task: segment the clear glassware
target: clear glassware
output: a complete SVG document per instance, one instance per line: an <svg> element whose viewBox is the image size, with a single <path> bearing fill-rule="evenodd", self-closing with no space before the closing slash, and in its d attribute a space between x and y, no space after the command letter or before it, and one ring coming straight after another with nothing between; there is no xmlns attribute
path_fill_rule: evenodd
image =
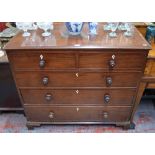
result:
<svg viewBox="0 0 155 155"><path fill-rule="evenodd" d="M31 27L32 29L33 22L23 22L23 32L24 30L23 36L26 37L31 35L28 31Z"/></svg>
<svg viewBox="0 0 155 155"><path fill-rule="evenodd" d="M103 28L106 32L107 31L111 30L111 22L107 22L104 26Z"/></svg>
<svg viewBox="0 0 155 155"><path fill-rule="evenodd" d="M125 23L125 26L126 32L124 32L124 35L128 37L132 36L133 34L133 24L131 23Z"/></svg>
<svg viewBox="0 0 155 155"><path fill-rule="evenodd" d="M120 22L112 22L111 25L111 33L109 33L109 36L112 37L117 37L117 35L116 31L118 27L119 23Z"/></svg>
<svg viewBox="0 0 155 155"><path fill-rule="evenodd" d="M38 26L37 26L36 22L33 22L32 27L28 30L37 30Z"/></svg>
<svg viewBox="0 0 155 155"><path fill-rule="evenodd" d="M21 30L23 30L23 22L16 22L16 27Z"/></svg>
<svg viewBox="0 0 155 155"><path fill-rule="evenodd" d="M33 23L34 22L16 22L16 24L17 28L23 30L24 32L22 36L25 37L32 35L27 31L32 27Z"/></svg>
<svg viewBox="0 0 155 155"><path fill-rule="evenodd" d="M52 33L47 30L52 30L53 28L53 23L51 22L37 22L37 25L39 28L44 30L44 33L42 33L42 36L47 37L45 36L50 36L51 34Z"/></svg>
<svg viewBox="0 0 155 155"><path fill-rule="evenodd" d="M126 30L125 26L125 22L121 22L118 27L119 30L124 31Z"/></svg>

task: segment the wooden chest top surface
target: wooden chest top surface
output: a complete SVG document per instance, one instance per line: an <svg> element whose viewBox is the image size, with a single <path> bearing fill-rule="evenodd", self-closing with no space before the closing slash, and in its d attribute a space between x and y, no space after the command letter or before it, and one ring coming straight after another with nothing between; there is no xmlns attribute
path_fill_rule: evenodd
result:
<svg viewBox="0 0 155 155"><path fill-rule="evenodd" d="M43 31L39 29L34 31L31 31L31 36L26 38L26 37L21 36L23 32L18 33L15 37L11 39L7 45L5 46L5 50L29 49L33 50L34 49L147 49L145 50L151 49L151 47L141 34L139 32L135 27L134 30L134 35L131 37L125 37L122 32L118 30L117 35L119 36L115 38L110 38L109 36L109 32L104 31L103 29L104 23L99 23L98 28L98 35L95 37L86 35L88 34L88 28L87 23L85 23L82 31L82 35L80 36L70 36L68 37L64 36L64 32L66 32L66 29L64 23L54 23L54 30L52 31L52 35L49 37L42 37L42 35L41 35Z"/></svg>

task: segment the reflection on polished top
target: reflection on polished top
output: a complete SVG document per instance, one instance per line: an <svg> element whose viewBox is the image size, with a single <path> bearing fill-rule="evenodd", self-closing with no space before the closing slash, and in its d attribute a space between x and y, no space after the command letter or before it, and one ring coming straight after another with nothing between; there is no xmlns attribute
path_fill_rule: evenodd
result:
<svg viewBox="0 0 155 155"><path fill-rule="evenodd" d="M81 36L69 36L65 35L66 30L64 24L65 23L54 23L54 30L52 31L52 35L48 37L42 37L42 35L41 35L43 31L39 29L34 31L30 31L32 36L28 37L23 37L22 34L23 32L18 33L15 37L11 39L9 43L5 46L5 49L9 50L10 49L62 49L60 48L67 49L72 49L76 48L81 49L89 48L93 49L97 48L102 49L151 49L151 47L148 43L139 32L135 27L134 30L134 35L131 37L126 37L124 36L122 31L117 30L117 37L115 38L110 38L109 36L109 32L103 30L103 24L105 23L99 23L98 28L98 32L97 36L91 36L87 35L88 33L88 29L87 24L85 24L82 31Z"/></svg>

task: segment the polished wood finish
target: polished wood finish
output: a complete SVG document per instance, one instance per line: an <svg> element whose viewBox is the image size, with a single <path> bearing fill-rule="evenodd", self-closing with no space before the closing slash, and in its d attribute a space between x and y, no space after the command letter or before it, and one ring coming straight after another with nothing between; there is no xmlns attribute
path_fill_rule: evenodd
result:
<svg viewBox="0 0 155 155"><path fill-rule="evenodd" d="M109 37L109 32L103 31L103 27L104 23L100 23L98 29L98 34L96 37L87 35L88 31L86 24L84 26L83 31L82 29L83 36L75 36L64 37L63 33L65 32L63 23L54 23L54 30L52 33L53 35L49 37L45 38L41 36L42 30L32 31L31 33L32 35L28 38L26 38L22 37L21 33L17 34L17 36L11 39L11 40L4 49L7 49L7 52L16 50L16 52L19 51L23 50L28 52L31 50L35 51L38 50L40 51L38 52L42 52L53 49L51 51L63 49L65 52L70 50L68 49L73 49L73 51L76 49L81 49L89 51L96 51L100 50L103 54L103 49L107 50L111 49L112 50L117 51L121 49L130 50L137 49L146 50L150 49L150 46L139 32L135 27L134 31L135 31L134 37L126 37L122 34L125 32L118 31L118 36L117 38L113 38ZM59 50L55 52L59 53Z"/></svg>
<svg viewBox="0 0 155 155"><path fill-rule="evenodd" d="M119 70L127 68L131 70L132 69L141 70L145 61L146 60L142 58L147 54L145 53L141 53L137 52L138 50L133 51L131 50L125 50L127 51L122 50L114 51L112 52L108 50L107 49L105 53L96 50L90 51L86 53L81 50L80 51L76 50L72 51L69 50L64 52L63 54L63 50L61 50L56 53L55 52L57 51L47 51L49 52L42 50L44 51L38 52L40 51L33 51L33 53L27 52L29 51L23 52L21 53L20 51L16 52L16 55L10 53L10 57L13 63L12 63L15 70L38 70L42 69L42 70L67 69L77 69L77 65L79 70L80 69L94 69L92 68L99 69L103 69L107 70L111 69L110 65L109 64L112 57L114 54L116 61L117 59L116 64L114 67L115 69L119 69ZM40 67L40 61L41 61L40 57L42 57L45 62L44 67ZM78 60L77 61L76 56L78 56ZM134 60L136 59L137 61Z"/></svg>
<svg viewBox="0 0 155 155"><path fill-rule="evenodd" d="M24 104L29 105L53 105L57 104L57 105L61 104L62 105L83 105L87 104L88 105L102 105L106 106L111 105L109 106L118 105L128 105L132 106L134 99L135 89L126 89L122 88L122 89L80 89L60 90L62 89L50 90L52 89L45 90L23 89L22 88L21 93L23 97L24 103ZM105 101L105 98L107 94L110 98L108 102Z"/></svg>
<svg viewBox="0 0 155 155"><path fill-rule="evenodd" d="M10 55L11 59L14 63L13 62L13 67L16 69L38 69L40 70L41 68L44 69L67 69L65 68L71 69L76 67L75 64L75 54L69 54L71 53L66 54L62 53L58 54L54 53L44 53L44 51L41 52L33 51L33 53L27 52L23 53L19 52L16 53L16 55ZM45 66L43 67L40 67L41 56L43 56L43 60L45 60Z"/></svg>
<svg viewBox="0 0 155 155"><path fill-rule="evenodd" d="M151 47L149 45L136 29L133 37L125 37L122 32L118 32L118 38L111 38L108 36L108 32L103 31L103 23L99 23L99 34L95 37L85 35L87 31L85 25L81 36L71 37L63 37L63 23L55 23L54 27L53 36L44 39L41 35L42 30L33 31L31 32L32 36L24 39L20 33L9 42L5 47L10 61L15 81L18 88L18 92L26 113L27 119L28 120L27 125L29 128L43 124L79 123L104 124L115 124L118 126L131 127L131 116L134 115L134 110L137 105L135 102L137 91L139 87L140 80L143 74L148 51Z"/></svg>
<svg viewBox="0 0 155 155"><path fill-rule="evenodd" d="M43 72L34 71L36 72L26 71L20 71L16 72L16 79L17 83L20 88L27 87L106 87L107 85L107 81L106 81L108 77L111 77L112 81L112 83L110 87L136 87L138 83L140 76L141 78L141 73L139 72L110 72L112 73L106 72L47 72L41 71ZM24 76L25 80L23 82L23 78ZM33 80L28 80L31 79Z"/></svg>
<svg viewBox="0 0 155 155"><path fill-rule="evenodd" d="M27 119L29 120L27 121L40 122L52 122L50 123L59 122L104 122L124 122L128 121L131 108L129 107L120 107L122 108L113 107L93 106L49 106L43 106L39 107L33 106L25 106L25 111L28 115Z"/></svg>
<svg viewBox="0 0 155 155"><path fill-rule="evenodd" d="M134 24L141 34L145 37L146 33L146 28L147 30L148 23L142 22L134 22Z"/></svg>
<svg viewBox="0 0 155 155"><path fill-rule="evenodd" d="M106 68L111 69L110 62L112 59L113 54L115 56L115 60L113 60L115 64L113 67L113 68L121 70L122 69L139 69L141 70L143 66L142 64L144 63L145 59L142 59L146 53L140 53L136 51L133 54L133 51L129 50L130 51L126 50L126 51L121 50L110 52L107 50L108 53L93 53L89 54L85 53L84 54L80 54L79 63L79 68L102 68L102 69ZM133 61L136 59L138 61ZM131 57L130 58L130 59L127 58ZM129 65L126 65L127 64Z"/></svg>

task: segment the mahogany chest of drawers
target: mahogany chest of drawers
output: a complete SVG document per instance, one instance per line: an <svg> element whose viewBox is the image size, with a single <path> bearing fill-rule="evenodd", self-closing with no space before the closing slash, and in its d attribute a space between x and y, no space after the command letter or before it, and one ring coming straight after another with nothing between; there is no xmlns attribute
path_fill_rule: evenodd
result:
<svg viewBox="0 0 155 155"><path fill-rule="evenodd" d="M20 98L23 104L27 120L27 127L30 128L44 124L113 124L129 128L133 127L132 121L137 105L135 105L135 100L140 81L143 74L147 56L150 46L135 28L135 35L132 37L126 38L122 32L118 32L118 38L109 38L107 33L102 30L103 23L99 24L100 27L98 36L85 38L79 36L64 38L59 31L61 29L62 23L55 23L55 28L51 37L45 38L41 37L41 30L33 31L30 38L22 38L21 32L9 42L5 47L10 63Z"/></svg>

